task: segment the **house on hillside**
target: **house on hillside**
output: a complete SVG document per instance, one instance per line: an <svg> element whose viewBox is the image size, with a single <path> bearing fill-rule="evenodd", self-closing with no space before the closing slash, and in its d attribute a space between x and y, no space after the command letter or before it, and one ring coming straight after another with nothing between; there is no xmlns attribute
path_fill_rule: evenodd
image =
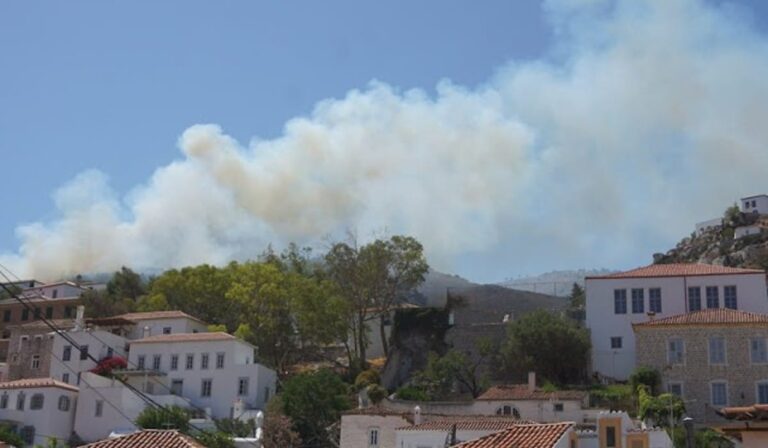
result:
<svg viewBox="0 0 768 448"><path fill-rule="evenodd" d="M578 446L577 436L572 421L562 423L517 425L480 438L458 444L455 448L572 448Z"/></svg>
<svg viewBox="0 0 768 448"><path fill-rule="evenodd" d="M716 412L722 407L745 406L753 404L768 404L768 315L729 309L719 308L702 310L634 324L635 340L642 349L636 352L637 365L650 367L659 371L666 391L679 395L686 403L686 412L698 422L720 421Z"/></svg>
<svg viewBox="0 0 768 448"><path fill-rule="evenodd" d="M757 195L741 198L740 202L741 206L741 210L743 213L768 214L768 195L764 194Z"/></svg>
<svg viewBox="0 0 768 448"><path fill-rule="evenodd" d="M586 323L591 332L592 352L592 371L601 376L618 380L626 380L636 366L636 344L632 325L648 321L705 309L729 308L756 313L768 313L765 271L754 269L743 269L701 264L657 264L603 276L586 277Z"/></svg>

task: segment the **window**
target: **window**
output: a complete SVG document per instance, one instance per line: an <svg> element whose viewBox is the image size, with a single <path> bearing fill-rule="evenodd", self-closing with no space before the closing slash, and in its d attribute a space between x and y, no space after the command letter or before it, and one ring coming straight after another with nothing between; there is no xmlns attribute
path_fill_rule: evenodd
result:
<svg viewBox="0 0 768 448"><path fill-rule="evenodd" d="M623 344L622 343L622 337L611 337L611 349L621 349Z"/></svg>
<svg viewBox="0 0 768 448"><path fill-rule="evenodd" d="M109 358L113 357L114 353L114 349L112 347L108 347L107 350L107 356L105 357Z"/></svg>
<svg viewBox="0 0 768 448"><path fill-rule="evenodd" d="M68 345L63 347L63 355L62 357L63 361L70 361L72 348L72 347Z"/></svg>
<svg viewBox="0 0 768 448"><path fill-rule="evenodd" d="M64 395L61 395L58 402L58 410L65 412L69 411L70 407L70 398Z"/></svg>
<svg viewBox="0 0 768 448"><path fill-rule="evenodd" d="M632 305L632 313L644 313L644 289L631 289Z"/></svg>
<svg viewBox="0 0 768 448"><path fill-rule="evenodd" d="M269 401L270 397L270 389L269 387L265 387L264 390L264 397L265 395L264 402L266 403Z"/></svg>
<svg viewBox="0 0 768 448"><path fill-rule="evenodd" d="M31 366L30 364L31 369L39 369L40 365L40 355L33 355L31 359Z"/></svg>
<svg viewBox="0 0 768 448"><path fill-rule="evenodd" d="M626 314L627 310L626 290L622 289L614 290L614 314Z"/></svg>
<svg viewBox="0 0 768 448"><path fill-rule="evenodd" d="M45 313L46 319L52 319L53 317L53 307L49 306L47 308L46 306Z"/></svg>
<svg viewBox="0 0 768 448"><path fill-rule="evenodd" d="M713 382L710 384L711 390L711 404L714 406L726 406L728 401L727 398L727 383L718 381L719 382Z"/></svg>
<svg viewBox="0 0 768 448"><path fill-rule="evenodd" d="M171 389L170 391L172 395L176 395L179 396L183 395L183 379L173 379L171 382Z"/></svg>
<svg viewBox="0 0 768 448"><path fill-rule="evenodd" d="M701 287L688 287L688 300L689 312L701 310Z"/></svg>
<svg viewBox="0 0 768 448"><path fill-rule="evenodd" d="M187 354L186 357L186 363L185 367L188 371L189 370L193 369L194 363L194 354Z"/></svg>
<svg viewBox="0 0 768 448"><path fill-rule="evenodd" d="M29 318L29 310L28 308L24 308L22 311L22 318L21 316L22 321L27 321Z"/></svg>
<svg viewBox="0 0 768 448"><path fill-rule="evenodd" d="M379 428L375 427L371 428L369 428L368 433L369 447L379 447Z"/></svg>
<svg viewBox="0 0 768 448"><path fill-rule="evenodd" d="M177 370L178 368L178 363L179 357L177 354L173 354L172 356L171 354L171 361L170 370Z"/></svg>
<svg viewBox="0 0 768 448"><path fill-rule="evenodd" d="M3 393L1 397L0 395L0 409L7 409L9 397L7 393Z"/></svg>
<svg viewBox="0 0 768 448"><path fill-rule="evenodd" d="M707 286L706 289L706 300L707 308L719 308L719 296L718 287L714 286Z"/></svg>
<svg viewBox="0 0 768 448"><path fill-rule="evenodd" d="M606 447L611 448L615 448L616 446L616 428L613 426L607 426L606 429Z"/></svg>
<svg viewBox="0 0 768 448"><path fill-rule="evenodd" d="M44 400L44 395L39 393L37 394L32 395L30 402L30 410L39 410L43 408Z"/></svg>
<svg viewBox="0 0 768 448"><path fill-rule="evenodd" d="M40 308L36 307L34 309L34 318L36 319L40 319L41 315Z"/></svg>
<svg viewBox="0 0 768 448"><path fill-rule="evenodd" d="M757 403L762 404L768 404L768 381L765 381L757 383L757 393L756 395L757 399Z"/></svg>
<svg viewBox="0 0 768 448"><path fill-rule="evenodd" d="M3 315L3 322L11 322L12 312L11 310L4 310Z"/></svg>
<svg viewBox="0 0 768 448"><path fill-rule="evenodd" d="M101 417L103 414L103 400L97 400L95 404L95 417Z"/></svg>
<svg viewBox="0 0 768 448"><path fill-rule="evenodd" d="M221 369L224 368L224 358L225 354L223 353L217 353L216 363L216 367L217 369Z"/></svg>
<svg viewBox="0 0 768 448"><path fill-rule="evenodd" d="M80 348L80 360L87 360L89 356L88 355L88 345L82 345Z"/></svg>
<svg viewBox="0 0 768 448"><path fill-rule="evenodd" d="M68 385L69 381L70 375L69 373L63 373L62 376L62 382L67 383Z"/></svg>
<svg viewBox="0 0 768 448"><path fill-rule="evenodd" d="M679 338L672 338L668 340L668 362L671 364L684 364L684 347L683 340Z"/></svg>
<svg viewBox="0 0 768 448"><path fill-rule="evenodd" d="M172 327L163 327L162 333L168 335L166 334L171 334L172 331Z"/></svg>
<svg viewBox="0 0 768 448"><path fill-rule="evenodd" d="M64 317L67 318L71 318L72 316L72 309L74 309L70 306L66 306L64 309Z"/></svg>
<svg viewBox="0 0 768 448"><path fill-rule="evenodd" d="M724 304L725 308L737 309L737 293L736 286L724 286Z"/></svg>
<svg viewBox="0 0 768 448"><path fill-rule="evenodd" d="M161 367L161 355L157 354L159 355L153 355L153 365L152 369L156 371L159 371Z"/></svg>
<svg viewBox="0 0 768 448"><path fill-rule="evenodd" d="M554 412L562 412L564 411L564 407L563 403L555 403L554 406Z"/></svg>
<svg viewBox="0 0 768 448"><path fill-rule="evenodd" d="M709 364L714 365L721 365L726 363L726 359L725 338L718 336L709 338Z"/></svg>
<svg viewBox="0 0 768 448"><path fill-rule="evenodd" d="M137 361L137 367L139 370L143 370L145 367L145 355L139 355Z"/></svg>
<svg viewBox="0 0 768 448"><path fill-rule="evenodd" d="M661 288L649 288L649 311L656 313L661 313L662 311L661 292Z"/></svg>
<svg viewBox="0 0 768 448"><path fill-rule="evenodd" d="M52 294L52 298L57 298L58 296L58 291L57 289L53 289Z"/></svg>
<svg viewBox="0 0 768 448"><path fill-rule="evenodd" d="M209 397L211 396L212 384L212 380L210 379L204 379L202 380L201 391L201 397Z"/></svg>
<svg viewBox="0 0 768 448"><path fill-rule="evenodd" d="M19 435L27 445L31 445L34 443L35 433L35 426L25 426L21 428Z"/></svg>
<svg viewBox="0 0 768 448"><path fill-rule="evenodd" d="M683 397L683 384L680 382L669 382L667 386L667 392L671 394L675 395L679 397Z"/></svg>
<svg viewBox="0 0 768 448"><path fill-rule="evenodd" d="M203 353L201 356L201 369L208 369L209 365L209 354L207 353Z"/></svg>
<svg viewBox="0 0 768 448"><path fill-rule="evenodd" d="M247 396L248 394L249 379L246 377L241 377L238 381L238 395L241 396Z"/></svg>
<svg viewBox="0 0 768 448"><path fill-rule="evenodd" d="M766 350L766 340L763 338L759 338L755 339L750 339L750 352L751 362L754 364L762 364L768 362L768 353Z"/></svg>
<svg viewBox="0 0 768 448"><path fill-rule="evenodd" d="M25 406L25 394L21 391L17 396L16 410L23 411Z"/></svg>

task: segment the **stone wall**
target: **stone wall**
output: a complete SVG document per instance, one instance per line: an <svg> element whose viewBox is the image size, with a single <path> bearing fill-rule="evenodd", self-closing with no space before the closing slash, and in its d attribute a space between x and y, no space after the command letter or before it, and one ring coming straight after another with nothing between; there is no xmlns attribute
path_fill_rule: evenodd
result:
<svg viewBox="0 0 768 448"><path fill-rule="evenodd" d="M662 377L662 390L666 391L670 382L681 383L688 414L700 423L721 421L715 413L716 409L711 404L710 381L727 381L728 406L737 406L750 405L757 402L757 382L768 381L768 364L752 364L750 356L750 340L754 338L768 338L768 327L754 326L689 326L645 328L635 329L637 347L636 356L636 365L652 367L659 371ZM725 338L726 363L722 365L709 365L709 339L717 336ZM668 342L670 338L681 338L684 342L684 362L680 365L671 365L668 361Z"/></svg>

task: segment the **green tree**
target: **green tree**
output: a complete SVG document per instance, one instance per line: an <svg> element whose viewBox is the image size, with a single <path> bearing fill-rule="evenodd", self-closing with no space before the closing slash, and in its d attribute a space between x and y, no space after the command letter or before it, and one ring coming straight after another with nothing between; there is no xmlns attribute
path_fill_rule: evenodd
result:
<svg viewBox="0 0 768 448"><path fill-rule="evenodd" d="M208 448L235 448L234 440L231 435L221 431L209 431L201 431L195 434L193 437L204 446Z"/></svg>
<svg viewBox="0 0 768 448"><path fill-rule="evenodd" d="M640 366L633 371L629 378L630 385L633 391L637 392L639 386L646 386L651 394L655 395L659 392L658 390L661 383L661 376L658 370L644 366Z"/></svg>
<svg viewBox="0 0 768 448"><path fill-rule="evenodd" d="M107 292L112 296L119 299L128 298L135 302L146 293L146 285L140 275L127 267L123 266L120 271L115 272L110 280L107 284Z"/></svg>
<svg viewBox="0 0 768 448"><path fill-rule="evenodd" d="M478 340L479 355L474 358L458 350L449 350L445 355L441 357L434 353L429 353L427 367L415 376L415 382L428 392L430 398L434 400L446 398L455 382L471 393L473 398L477 398L487 387L489 383L488 373L483 371L484 364L492 355L494 351L491 341L487 339Z"/></svg>
<svg viewBox="0 0 768 448"><path fill-rule="evenodd" d="M501 375L523 378L526 371L535 371L547 379L557 384L576 383L583 379L585 375L590 345L588 333L570 320L543 310L538 310L523 316L518 320L509 324L507 336L500 349Z"/></svg>
<svg viewBox="0 0 768 448"><path fill-rule="evenodd" d="M663 426L670 426L673 422L677 423L685 413L685 405L681 398L673 394L666 393L656 396L651 395L647 386L641 385L637 388L638 396L638 418L645 420L650 418L656 425Z"/></svg>
<svg viewBox="0 0 768 448"><path fill-rule="evenodd" d="M328 446L330 442L327 427L339 420L341 411L348 409L350 405L350 401L347 395L348 385L343 382L339 376L329 370L319 370L319 371L299 374L285 381L281 397L282 405L285 413L293 422L295 428L305 444L316 446Z"/></svg>
<svg viewBox="0 0 768 448"><path fill-rule="evenodd" d="M4 442L13 446L22 447L26 445L23 439L16 433L13 430L8 424L0 424L0 441Z"/></svg>
<svg viewBox="0 0 768 448"><path fill-rule="evenodd" d="M337 285L341 294L348 303L351 320L350 328L353 338L350 359L355 358L359 361L358 370L365 370L368 340L369 322L378 318L381 338L385 351L389 350L384 328L384 317L388 317L395 306L405 300L405 297L422 283L429 267L423 254L423 247L417 240L408 236L394 236L387 240L377 240L361 247L355 243L349 244L342 242L334 244L326 255L325 260L329 276Z"/></svg>
<svg viewBox="0 0 768 448"><path fill-rule="evenodd" d="M174 405L162 408L150 407L145 408L137 417L135 421L137 425L143 429L175 429L185 433L189 432L189 423L190 415L187 409Z"/></svg>
<svg viewBox="0 0 768 448"><path fill-rule="evenodd" d="M297 432L293 428L293 423L290 418L280 413L272 412L268 412L265 418L263 430L263 448L299 448L303 446L301 438Z"/></svg>
<svg viewBox="0 0 768 448"><path fill-rule="evenodd" d="M585 311L585 303L586 297L584 288L577 283L573 283L572 289L569 298L569 306L571 310L576 311Z"/></svg>

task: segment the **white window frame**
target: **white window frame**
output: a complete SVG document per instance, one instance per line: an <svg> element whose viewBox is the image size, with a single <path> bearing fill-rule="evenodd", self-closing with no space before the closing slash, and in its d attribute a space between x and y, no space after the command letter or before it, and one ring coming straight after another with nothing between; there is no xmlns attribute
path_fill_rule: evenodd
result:
<svg viewBox="0 0 768 448"><path fill-rule="evenodd" d="M380 447L380 434L381 432L379 427L376 426L368 428L368 448L376 448Z"/></svg>
<svg viewBox="0 0 768 448"><path fill-rule="evenodd" d="M717 380L713 380L709 382L709 393L710 405L718 407L727 407L729 403L729 386L726 380L719 379ZM719 404L721 403L715 403L714 397L714 393L713 386L716 384L723 384L725 387L725 403Z"/></svg>
<svg viewBox="0 0 768 448"><path fill-rule="evenodd" d="M40 355L35 354L37 355L32 355L30 364L30 368L36 370L40 369L40 363L41 359Z"/></svg>
<svg viewBox="0 0 768 448"><path fill-rule="evenodd" d="M718 335L712 335L707 339L708 353L708 362L710 366L727 366L728 364L727 344L727 340L724 336ZM722 340L723 362L713 362L712 357L712 348L711 341L714 339L718 339Z"/></svg>
<svg viewBox="0 0 768 448"><path fill-rule="evenodd" d="M672 390L671 390L673 385L678 386L679 386L680 390L680 394L679 397L683 399L685 392L684 385L684 381L668 381L667 384L667 392L673 394Z"/></svg>
<svg viewBox="0 0 768 448"><path fill-rule="evenodd" d="M667 339L667 361L669 365L676 366L685 366L685 356L686 350L685 345L685 341L682 337L674 336ZM672 352L670 348L670 344L672 340L677 340L681 341L682 354L681 359L678 363L676 359L673 363L672 356Z"/></svg>
<svg viewBox="0 0 768 448"><path fill-rule="evenodd" d="M768 341L763 337L749 338L749 353L750 363L753 365L763 365L768 364ZM762 341L763 347L763 360L754 361L753 351L753 341Z"/></svg>
<svg viewBox="0 0 768 448"><path fill-rule="evenodd" d="M756 381L755 384L755 398L754 403L759 404L768 404L768 399L764 402L760 402L759 390L760 386L764 386L768 387L768 379L763 379L765 380Z"/></svg>

